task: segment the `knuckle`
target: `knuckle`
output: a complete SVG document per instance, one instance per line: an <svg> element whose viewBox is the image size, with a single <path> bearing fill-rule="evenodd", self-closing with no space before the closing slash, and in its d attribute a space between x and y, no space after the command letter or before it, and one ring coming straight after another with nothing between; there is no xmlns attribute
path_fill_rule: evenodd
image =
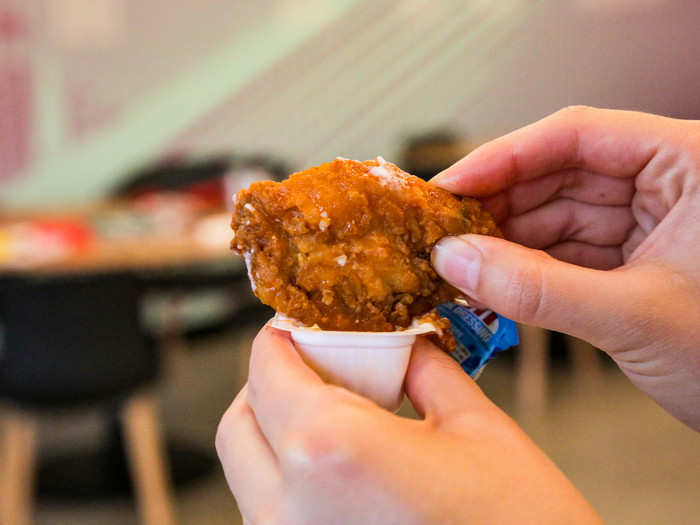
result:
<svg viewBox="0 0 700 525"><path fill-rule="evenodd" d="M243 403L238 403L234 402L226 411L221 418L218 424L215 437L215 447L218 455L221 457L226 450L228 445L233 439L234 428L238 421L238 419L244 415L245 410L249 410L247 406Z"/></svg>
<svg viewBox="0 0 700 525"><path fill-rule="evenodd" d="M543 289L544 281L543 275L539 265L530 263L517 268L509 278L506 289L506 302L508 310L515 320L527 323L531 323L540 318L543 307L544 299L544 293Z"/></svg>
<svg viewBox="0 0 700 525"><path fill-rule="evenodd" d="M248 524L251 525L279 525L283 523L289 523L280 514L277 508L268 506L258 509L249 517L247 516L243 518L244 525Z"/></svg>
<svg viewBox="0 0 700 525"><path fill-rule="evenodd" d="M589 106L583 105L570 105L561 109L554 114L566 120L579 120L583 118L595 110L595 109Z"/></svg>
<svg viewBox="0 0 700 525"><path fill-rule="evenodd" d="M280 461L283 472L293 477L327 477L342 473L355 462L356 455L356 449L353 438L350 434L339 429L334 424L318 423L312 423L302 429L291 431L283 438L280 453Z"/></svg>
<svg viewBox="0 0 700 525"><path fill-rule="evenodd" d="M247 403L251 406L255 406L260 400L265 391L264 387L260 387L260 377L256 374L250 374L248 378L246 395Z"/></svg>
<svg viewBox="0 0 700 525"><path fill-rule="evenodd" d="M227 447L228 442L230 441L229 436L229 428L226 417L225 417L220 420L218 425L215 437L215 446L217 453L220 458L222 457Z"/></svg>

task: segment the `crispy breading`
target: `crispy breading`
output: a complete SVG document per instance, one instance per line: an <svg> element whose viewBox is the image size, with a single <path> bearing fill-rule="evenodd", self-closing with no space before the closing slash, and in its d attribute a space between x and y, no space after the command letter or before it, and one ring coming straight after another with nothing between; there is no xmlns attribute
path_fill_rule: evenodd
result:
<svg viewBox="0 0 700 525"><path fill-rule="evenodd" d="M283 182L258 182L236 194L232 225L235 235L231 243L232 249L245 258L254 292L261 301L278 311L307 325L329 330L390 331L410 325L413 320L458 295L458 291L439 277L431 266L430 255L434 244L444 236L468 233L499 234L494 222L475 199L457 197L406 173L380 157L376 160L362 162L338 158L334 161L293 174Z"/></svg>

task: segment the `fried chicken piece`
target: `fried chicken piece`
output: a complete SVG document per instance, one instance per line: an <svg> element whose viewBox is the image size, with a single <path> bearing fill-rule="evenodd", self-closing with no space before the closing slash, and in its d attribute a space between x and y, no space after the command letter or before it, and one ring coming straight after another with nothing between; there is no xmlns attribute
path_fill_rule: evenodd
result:
<svg viewBox="0 0 700 525"><path fill-rule="evenodd" d="M434 344L448 353L452 352L456 347L456 341L450 328L451 324L449 319L442 317L435 307L426 314L418 318L418 323L423 323L427 322L432 324L436 331L423 335Z"/></svg>
<svg viewBox="0 0 700 525"><path fill-rule="evenodd" d="M429 312L436 306L454 298L460 293L439 277L430 264L430 254L435 243L444 236L468 233L499 234L494 222L476 200L457 197L401 170L378 156L377 160L362 162L338 158L333 161L292 175L283 182L258 182L236 194L232 225L235 234L231 248L245 258L254 293L264 303L304 324L328 330L389 331L409 326L414 319Z"/></svg>

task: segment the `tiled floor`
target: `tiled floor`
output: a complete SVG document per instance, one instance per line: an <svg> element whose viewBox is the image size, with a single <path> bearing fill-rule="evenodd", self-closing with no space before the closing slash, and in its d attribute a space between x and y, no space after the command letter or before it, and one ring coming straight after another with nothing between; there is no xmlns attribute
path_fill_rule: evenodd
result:
<svg viewBox="0 0 700 525"><path fill-rule="evenodd" d="M697 523L700 519L700 436L669 417L651 401L633 388L625 378L612 367L607 367L603 382L591 392L574 387L564 367L557 367L552 374L549 408L540 416L519 420L534 439L549 454L599 511L607 523L621 525L661 523L668 525ZM164 421L169 433L213 448L213 438L219 417L244 381L251 330L231 333L202 342L171 360L166 380L160 390ZM218 471L214 477L178 493L179 512L182 524L240 524L235 503ZM62 505L39 502L36 522L40 525L81 525L85 524L124 525L138 523L135 511L129 503ZM100 429L95 415L54 418L42 423L43 448L73 448L77 442L100 438ZM509 413L513 410L512 388L513 372L510 359L492 362L479 381L487 393ZM404 407L403 414L411 415L410 407Z"/></svg>

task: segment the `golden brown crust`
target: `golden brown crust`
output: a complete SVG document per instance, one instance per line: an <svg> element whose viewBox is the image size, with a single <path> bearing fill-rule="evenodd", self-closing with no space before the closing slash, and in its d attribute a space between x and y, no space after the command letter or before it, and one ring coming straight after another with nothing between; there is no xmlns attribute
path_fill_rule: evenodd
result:
<svg viewBox="0 0 700 525"><path fill-rule="evenodd" d="M235 236L231 243L232 249L245 257L255 293L262 302L303 323L331 330L388 331L409 325L414 318L455 297L459 292L438 277L430 264L430 253L435 243L444 236L467 233L498 234L492 219L474 199L456 197L404 172L381 159L363 162L341 159L296 173L283 182L258 182L237 194L232 223Z"/></svg>
<svg viewBox="0 0 700 525"><path fill-rule="evenodd" d="M420 317L419 322L429 322L435 327L436 331L426 334L425 337L437 346L447 352L452 352L456 347L456 341L450 329L450 320L440 315L436 308L426 314Z"/></svg>

